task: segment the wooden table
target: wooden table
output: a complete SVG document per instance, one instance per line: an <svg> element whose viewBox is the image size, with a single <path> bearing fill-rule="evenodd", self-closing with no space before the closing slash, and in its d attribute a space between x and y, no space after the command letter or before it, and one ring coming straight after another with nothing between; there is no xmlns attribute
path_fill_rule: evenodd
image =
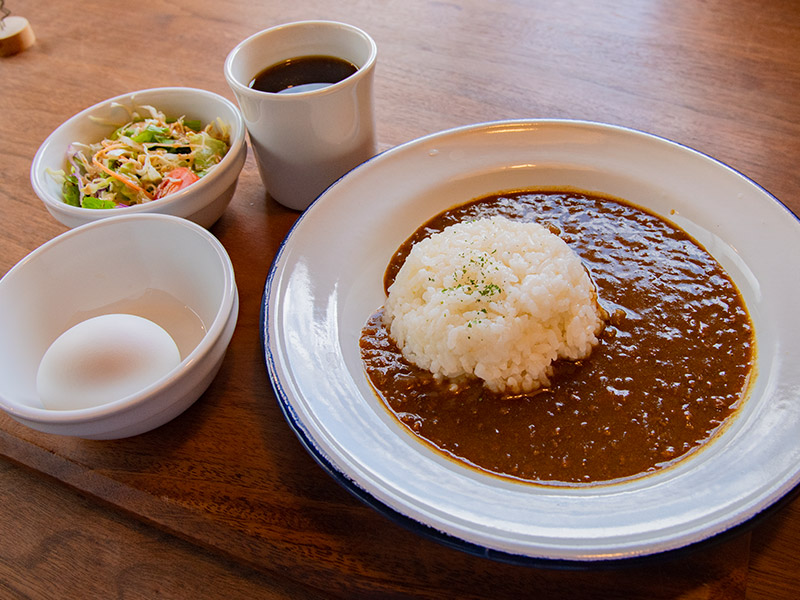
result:
<svg viewBox="0 0 800 600"><path fill-rule="evenodd" d="M576 598L800 598L800 499L789 503L749 532L702 547L688 556L608 571L557 571L512 566L470 556L410 533L349 496L310 458L283 419L270 387L259 343L259 310L266 273L282 239L298 215L272 202L260 182L251 153L228 211L212 229L232 257L241 297L240 319L221 372L203 397L184 414L156 431L123 441L95 442L39 434L0 415L0 597L5 598L218 598L395 597L454 598L572 597ZM6 8L29 19L38 38L34 47L0 61L0 274L65 228L49 216L28 183L30 163L39 144L65 118L109 96L149 87L180 85L209 89L233 99L221 71L226 54L239 40L269 25L309 18L329 18L359 25L371 33L380 47L375 99L381 150L438 130L488 120L543 117L587 119L629 126L676 140L715 157L746 174L800 214L800 7L796 0L571 0L406 0L399 2L296 0L292 2L144 0L128 5L97 0L8 0Z"/></svg>

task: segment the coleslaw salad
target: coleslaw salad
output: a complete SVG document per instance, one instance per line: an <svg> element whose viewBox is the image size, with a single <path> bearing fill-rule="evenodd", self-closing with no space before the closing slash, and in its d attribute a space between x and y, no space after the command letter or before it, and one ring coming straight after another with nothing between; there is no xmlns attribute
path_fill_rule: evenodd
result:
<svg viewBox="0 0 800 600"><path fill-rule="evenodd" d="M188 120L182 116L171 120L153 106L145 105L134 108L126 107L131 119L113 131L110 136L96 143L88 144L73 141L67 149L67 170L48 170L49 174L61 185L64 203L74 206L97 209L108 209L150 202L187 187L207 174L222 160L229 148L229 128L219 119L204 126L200 121Z"/></svg>

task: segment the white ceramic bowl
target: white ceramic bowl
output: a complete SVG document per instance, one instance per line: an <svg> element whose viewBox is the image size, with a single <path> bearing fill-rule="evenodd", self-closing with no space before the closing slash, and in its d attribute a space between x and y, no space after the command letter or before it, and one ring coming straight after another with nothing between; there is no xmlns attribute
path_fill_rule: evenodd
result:
<svg viewBox="0 0 800 600"><path fill-rule="evenodd" d="M235 104L220 95L200 89L176 87L143 90L121 95L99 103L78 113L59 126L42 144L34 157L31 169L31 182L34 190L53 217L70 228L112 216L142 212L166 214L187 218L205 227L211 226L223 213L234 194L239 174L246 160L245 128L242 116ZM205 177L184 189L152 202L114 209L90 209L72 206L63 202L61 187L47 172L48 168L54 170L65 169L67 148L72 142L95 143L112 133L115 128L111 123L122 125L129 120L128 111L119 104L126 106L151 105L169 117L185 116L187 120L199 119L204 125L219 118L230 127L230 149L221 162Z"/></svg>
<svg viewBox="0 0 800 600"><path fill-rule="evenodd" d="M525 120L478 124L433 134L390 149L345 175L304 212L281 246L268 275L262 317L265 359L278 401L288 422L314 458L353 494L390 517L453 548L506 562L542 566L585 566L684 550L717 534L734 532L749 519L766 511L800 485L800 317L797 310L800 280L787 274L800 272L800 222L790 211L752 181L715 160L676 143L622 127L577 121ZM756 334L758 357L749 396L728 426L701 451L647 477L586 487L531 485L471 469L424 444L388 412L367 378L359 351L359 333L368 319L385 301L383 271L399 245L425 221L445 209L488 194L536 188L577 189L619 197L662 216L687 231L717 259L737 285L750 312Z"/></svg>
<svg viewBox="0 0 800 600"><path fill-rule="evenodd" d="M170 215L126 214L78 227L49 241L24 258L0 280L0 407L19 422L44 432L94 439L112 439L136 435L160 426L180 414L200 397L218 372L238 318L238 296L231 260L221 243L205 229L185 219ZM83 320L108 313L129 313L148 318L169 332L181 351L181 363L161 379L137 393L105 405L77 410L48 410L43 407L36 392L36 375L43 354L60 334Z"/></svg>

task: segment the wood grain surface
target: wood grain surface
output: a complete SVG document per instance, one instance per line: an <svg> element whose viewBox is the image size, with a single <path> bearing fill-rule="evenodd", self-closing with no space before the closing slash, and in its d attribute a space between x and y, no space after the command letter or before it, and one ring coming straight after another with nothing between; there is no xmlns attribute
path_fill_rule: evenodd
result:
<svg viewBox="0 0 800 600"><path fill-rule="evenodd" d="M411 533L359 502L329 477L305 451L280 414L266 371L259 337L260 304L270 261L299 214L275 204L261 185L251 151L229 210L211 230L223 243L233 260L241 302L238 325L219 375L199 401L180 417L155 431L123 441L95 442L37 433L0 414L0 598L403 598L800 598L800 501L789 502L749 530L666 560L595 572L520 567L471 556ZM223 60L238 41L265 27L296 20L320 18L346 21L370 31L379 48L375 95L380 150L436 131L477 122L511 118L573 118L623 125L675 140L717 158L755 180L796 213L800 213L800 9L797 0L601 0L441 0L390 2L299 0L292 2L148 0L127 4L89 0L15 0L5 7L31 21L37 43L22 53L0 59L0 274L66 228L50 217L29 186L29 166L39 144L66 118L105 98L143 88L177 85L208 89L233 99L222 74Z"/></svg>

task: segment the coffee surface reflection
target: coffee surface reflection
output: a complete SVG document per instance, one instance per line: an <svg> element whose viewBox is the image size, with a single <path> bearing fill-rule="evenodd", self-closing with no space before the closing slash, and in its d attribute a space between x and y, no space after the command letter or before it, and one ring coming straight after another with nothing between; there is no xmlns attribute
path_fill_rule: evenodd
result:
<svg viewBox="0 0 800 600"><path fill-rule="evenodd" d="M259 91L271 93L294 93L305 92L323 88L339 82L353 74L357 71L357 67L348 61L338 57L321 55L312 55L292 58L270 66L258 73L249 83L249 87Z"/></svg>

